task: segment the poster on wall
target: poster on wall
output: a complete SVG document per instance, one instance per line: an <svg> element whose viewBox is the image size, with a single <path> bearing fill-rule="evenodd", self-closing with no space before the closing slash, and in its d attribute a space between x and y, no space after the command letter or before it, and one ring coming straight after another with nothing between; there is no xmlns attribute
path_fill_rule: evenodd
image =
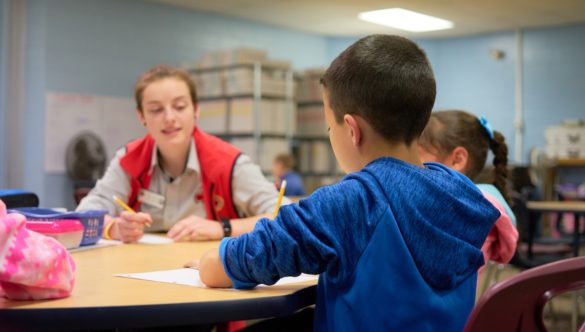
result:
<svg viewBox="0 0 585 332"><path fill-rule="evenodd" d="M60 174L66 172L65 155L68 144L75 137L81 133L86 132L92 133L99 137L104 144L105 150L109 161L117 150L131 140L145 135L146 130L136 118L135 105L131 98L126 98L107 96L86 95L70 93L50 92L46 94L45 145L45 156L44 167L46 172Z"/></svg>

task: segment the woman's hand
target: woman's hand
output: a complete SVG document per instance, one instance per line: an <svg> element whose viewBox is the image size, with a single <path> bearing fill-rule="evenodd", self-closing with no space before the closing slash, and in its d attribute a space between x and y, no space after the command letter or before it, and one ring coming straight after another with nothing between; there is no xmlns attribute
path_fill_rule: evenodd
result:
<svg viewBox="0 0 585 332"><path fill-rule="evenodd" d="M119 218L112 221L117 223L113 225L111 231L111 237L114 239L123 241L125 243L134 243L140 240L140 239L144 234L144 228L152 224L152 219L149 214L141 212L136 213L127 211L123 211Z"/></svg>
<svg viewBox="0 0 585 332"><path fill-rule="evenodd" d="M219 240L224 237L222 224L216 221L210 220L195 216L191 216L177 222L169 231L166 235L176 241L184 241L207 240Z"/></svg>

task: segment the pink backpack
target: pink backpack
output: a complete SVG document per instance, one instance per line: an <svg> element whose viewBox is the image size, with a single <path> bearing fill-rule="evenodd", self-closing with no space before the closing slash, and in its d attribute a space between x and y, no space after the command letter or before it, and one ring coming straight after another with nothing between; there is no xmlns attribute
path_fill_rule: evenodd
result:
<svg viewBox="0 0 585 332"><path fill-rule="evenodd" d="M0 296L4 296L10 299L21 300L60 298L69 296L74 286L75 263L63 245L54 239L26 229L26 219L23 215L15 213L7 214L5 205L0 199Z"/></svg>

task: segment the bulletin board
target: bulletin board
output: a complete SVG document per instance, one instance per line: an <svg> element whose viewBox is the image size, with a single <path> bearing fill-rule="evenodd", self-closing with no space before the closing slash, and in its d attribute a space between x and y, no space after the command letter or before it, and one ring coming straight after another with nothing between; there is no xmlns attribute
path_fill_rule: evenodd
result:
<svg viewBox="0 0 585 332"><path fill-rule="evenodd" d="M48 92L46 97L45 146L44 168L46 173L65 173L65 151L70 140L78 134L84 131L90 131L100 137L104 144L109 161L118 149L130 141L145 135L147 130L140 124L137 118L134 101L130 98L76 94L72 93Z"/></svg>

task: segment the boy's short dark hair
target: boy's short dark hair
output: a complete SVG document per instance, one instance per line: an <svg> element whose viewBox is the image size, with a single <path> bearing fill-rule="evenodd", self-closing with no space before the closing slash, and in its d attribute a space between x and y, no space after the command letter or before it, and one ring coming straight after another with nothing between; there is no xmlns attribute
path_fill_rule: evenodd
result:
<svg viewBox="0 0 585 332"><path fill-rule="evenodd" d="M391 141L409 144L420 135L429 119L436 96L436 86L432 69L424 51L408 38L391 35L370 35L359 40L342 52L330 65L321 81L327 93L330 106L334 113L336 121L340 124L345 114L357 115L363 118L381 135Z"/></svg>

